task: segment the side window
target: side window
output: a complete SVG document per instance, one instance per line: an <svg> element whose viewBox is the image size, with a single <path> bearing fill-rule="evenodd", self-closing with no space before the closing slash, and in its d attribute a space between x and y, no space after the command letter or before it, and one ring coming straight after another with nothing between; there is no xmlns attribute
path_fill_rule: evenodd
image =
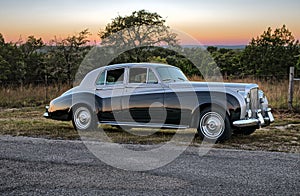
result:
<svg viewBox="0 0 300 196"><path fill-rule="evenodd" d="M154 73L150 68L148 74L148 79L147 83L152 84L157 84L158 83L158 79L156 77Z"/></svg>
<svg viewBox="0 0 300 196"><path fill-rule="evenodd" d="M105 83L105 73L107 72L103 71L99 76L96 82L96 85L104 85Z"/></svg>
<svg viewBox="0 0 300 196"><path fill-rule="evenodd" d="M105 83L108 85L117 84L121 84L123 83L124 75L124 68L120 69L108 70L107 73L106 79Z"/></svg>
<svg viewBox="0 0 300 196"><path fill-rule="evenodd" d="M129 71L129 83L146 83L147 75L147 68L130 68Z"/></svg>

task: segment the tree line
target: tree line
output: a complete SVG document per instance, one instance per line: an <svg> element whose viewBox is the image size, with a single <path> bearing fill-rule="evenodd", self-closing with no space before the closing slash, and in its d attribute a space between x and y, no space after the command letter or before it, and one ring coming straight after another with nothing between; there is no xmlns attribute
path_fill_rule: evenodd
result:
<svg viewBox="0 0 300 196"><path fill-rule="evenodd" d="M78 65L82 60L89 50L91 46L88 45L89 41L88 39L89 31L86 29L76 35L70 36L64 39L60 40L55 39L51 40L49 44L45 44L41 38L37 38L30 35L24 43L20 41L14 43L12 42L5 42L3 35L0 32L0 84L13 84L17 85L24 84L33 84L37 82L42 83L67 83L71 84L77 69Z"/></svg>
<svg viewBox="0 0 300 196"><path fill-rule="evenodd" d="M280 80L284 76L288 74L288 70L290 66L296 66L296 69L300 70L300 48L299 43L285 25L274 30L269 27L263 34L252 39L245 49L231 49L219 48L212 46L205 48L198 47L192 48L180 47L180 41L165 23L161 16L156 13L151 13L143 10L133 12L130 16L119 16L113 19L111 23L107 24L104 30L99 31L99 35L102 47L113 46L124 47L124 50L115 58L107 64L134 62L157 62L170 64L181 68L188 76L199 75L212 75L217 71L228 77L245 77L250 76L262 77L269 76L276 80ZM50 84L55 83L66 83L71 85L77 71L81 63L89 52L95 45L92 45L88 39L90 33L87 28L79 33L60 40L55 38L46 44L42 39L30 35L24 42L20 41L16 42L6 42L2 34L0 32L0 85L10 84L21 85L40 83ZM93 63L97 64L98 60Z"/></svg>

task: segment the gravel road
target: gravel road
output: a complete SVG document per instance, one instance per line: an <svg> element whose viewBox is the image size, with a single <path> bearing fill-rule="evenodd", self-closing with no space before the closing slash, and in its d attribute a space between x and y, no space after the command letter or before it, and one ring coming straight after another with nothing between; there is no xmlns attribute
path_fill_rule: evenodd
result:
<svg viewBox="0 0 300 196"><path fill-rule="evenodd" d="M174 161L163 167L153 170L140 172L128 171L114 168L102 162L89 152L81 141L52 140L22 137L0 136L0 194L7 195L18 195L22 194L31 195L147 195L197 195L201 194L230 195L300 195L300 154L296 154L272 152L213 149L204 156L199 156L197 147L190 147Z"/></svg>

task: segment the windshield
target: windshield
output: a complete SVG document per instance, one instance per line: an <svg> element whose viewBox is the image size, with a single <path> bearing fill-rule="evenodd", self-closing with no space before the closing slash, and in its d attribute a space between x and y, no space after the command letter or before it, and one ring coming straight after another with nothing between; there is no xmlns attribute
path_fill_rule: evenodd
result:
<svg viewBox="0 0 300 196"><path fill-rule="evenodd" d="M160 77L163 82L179 82L188 81L188 80L181 70L177 68L173 67L160 67L156 69Z"/></svg>

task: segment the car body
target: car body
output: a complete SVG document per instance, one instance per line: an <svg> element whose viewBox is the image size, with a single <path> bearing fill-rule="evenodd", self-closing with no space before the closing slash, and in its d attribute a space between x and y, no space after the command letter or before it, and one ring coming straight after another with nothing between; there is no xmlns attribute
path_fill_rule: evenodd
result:
<svg viewBox="0 0 300 196"><path fill-rule="evenodd" d="M82 131L97 128L98 124L121 125L133 127L140 126L138 127L197 128L199 135L210 140L225 140L230 138L232 132L238 133L249 134L253 133L258 127L269 125L274 119L266 97L256 84L236 83L191 82L186 77L179 68L169 65L153 63L128 63L111 65L95 69L87 74L79 85L69 90L50 102L50 105L46 107L46 111L44 117L57 120L72 120L75 129Z"/></svg>

